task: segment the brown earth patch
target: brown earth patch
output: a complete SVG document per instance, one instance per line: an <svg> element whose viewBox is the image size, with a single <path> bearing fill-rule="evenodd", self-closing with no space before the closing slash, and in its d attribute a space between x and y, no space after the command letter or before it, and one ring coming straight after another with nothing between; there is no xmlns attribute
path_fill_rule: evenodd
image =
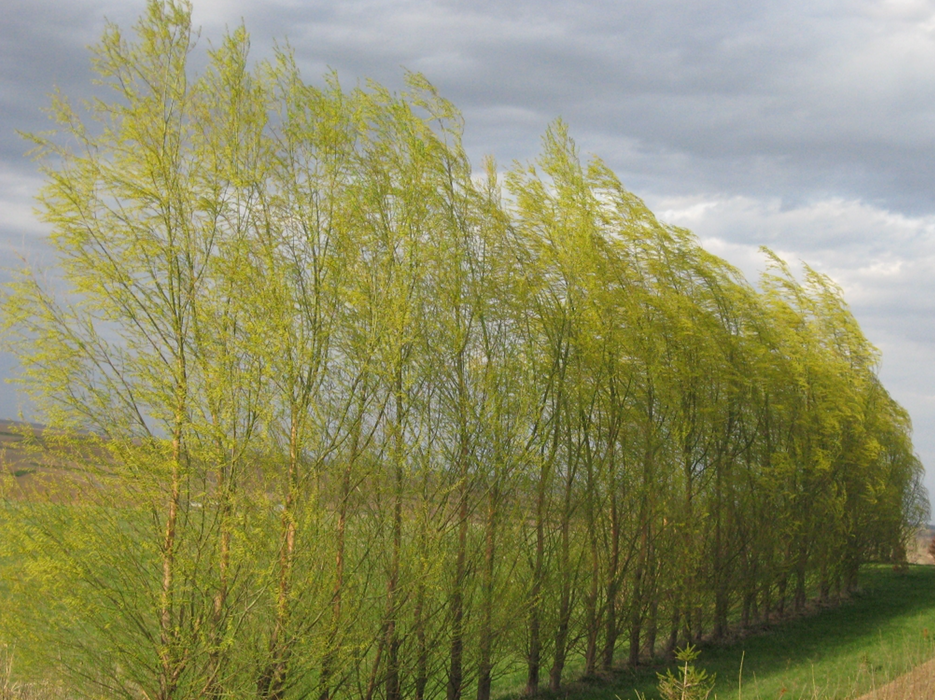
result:
<svg viewBox="0 0 935 700"><path fill-rule="evenodd" d="M935 700L935 659L932 659L889 683L862 696L856 700Z"/></svg>

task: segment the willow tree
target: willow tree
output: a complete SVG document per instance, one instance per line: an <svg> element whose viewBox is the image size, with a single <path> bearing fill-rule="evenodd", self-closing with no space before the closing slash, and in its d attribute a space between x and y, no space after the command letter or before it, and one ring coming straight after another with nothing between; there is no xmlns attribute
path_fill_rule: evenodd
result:
<svg viewBox="0 0 935 700"><path fill-rule="evenodd" d="M94 618L55 631L71 643L77 656L64 658L68 670L117 693L140 687L152 697L169 698L184 692L210 693L232 673L227 631L239 624L233 607L244 603L236 589L246 578L235 575L230 509L240 470L255 440L262 373L251 359L257 349L244 334L244 308L229 304L243 282L231 277L256 203L253 189L263 165L256 135L263 129L266 109L263 95L252 88L244 68L246 36L235 31L212 56L207 75L191 81L186 64L194 43L187 4L150 2L132 41L111 24L94 50L94 67L114 99L94 101L84 113L56 95L51 113L60 130L56 135L33 136L47 181L39 199L43 219L51 225L60 274L50 286L26 269L6 296L5 320L23 366L23 383L51 427L58 429L58 463L80 453L97 480L65 478L57 485L88 508L75 511L89 516L37 522L33 534L63 569L55 570L71 587L69 616L77 609L98 610ZM81 566L65 566L76 537L81 543ZM115 660L109 671L102 672L102 658Z"/></svg>

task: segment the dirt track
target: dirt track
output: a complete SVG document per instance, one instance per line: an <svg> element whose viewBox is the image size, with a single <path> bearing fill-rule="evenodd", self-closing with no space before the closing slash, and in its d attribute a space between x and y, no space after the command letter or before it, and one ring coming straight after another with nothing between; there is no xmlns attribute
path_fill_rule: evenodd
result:
<svg viewBox="0 0 935 700"><path fill-rule="evenodd" d="M858 700L935 700L935 659L932 659L908 673L881 687L857 699Z"/></svg>

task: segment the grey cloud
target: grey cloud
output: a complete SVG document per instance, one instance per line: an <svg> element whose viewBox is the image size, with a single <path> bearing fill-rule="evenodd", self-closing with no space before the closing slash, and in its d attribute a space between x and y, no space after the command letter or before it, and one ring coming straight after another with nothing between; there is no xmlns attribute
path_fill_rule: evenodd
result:
<svg viewBox="0 0 935 700"><path fill-rule="evenodd" d="M753 279L758 271L757 245L766 244L829 273L842 284L868 335L885 349L884 378L912 412L922 435L935 419L935 301L935 156L935 0L624 0L515 0L195 0L195 22L204 26L200 50L243 19L250 32L256 59L270 56L274 42L289 40L309 82L333 67L347 86L369 77L399 90L404 67L422 72L466 114L465 143L475 164L489 152L503 165L536 157L541 132L557 115L566 119L582 152L598 154L664 218L696 230L709 248L739 265ZM13 131L47 128L40 111L54 85L77 97L91 95L88 46L99 37L105 15L127 29L145 7L144 0L7 0L0 27L0 256L24 247L40 256L42 226L29 220L29 199L36 185L35 167L22 156L28 146ZM924 457L935 464L935 437L924 445ZM0 413L10 404L9 393L0 393Z"/></svg>
<svg viewBox="0 0 935 700"><path fill-rule="evenodd" d="M933 3L767 1L750 3L633 0L629 2L487 2L400 0L377 2L196 3L196 18L206 22L206 36L244 19L253 36L257 56L268 55L273 40L289 39L312 82L330 65L348 82L370 76L393 87L401 87L401 67L422 71L468 114L499 114L499 121L468 121L468 144L480 152L508 153L506 160L534 155L538 140L513 115L535 111L539 130L552 118L563 115L586 151L622 138L629 147L610 146L612 168L634 174L633 186L667 183L670 189L764 193L781 190L785 196L802 197L821 188L828 194L856 197L922 212L935 210L928 184L935 171L935 78L928 69L935 54L932 29ZM56 0L18 4L4 30L17 35L5 42L9 58L35 64L15 77L7 92L19 96L5 105L19 124L35 124L35 103L49 88L49 75L80 83L86 74L87 56L81 47L94 38L107 7L88 1L75 5ZM0 147L10 157L19 146L4 137ZM69 26L83 39L67 38Z"/></svg>

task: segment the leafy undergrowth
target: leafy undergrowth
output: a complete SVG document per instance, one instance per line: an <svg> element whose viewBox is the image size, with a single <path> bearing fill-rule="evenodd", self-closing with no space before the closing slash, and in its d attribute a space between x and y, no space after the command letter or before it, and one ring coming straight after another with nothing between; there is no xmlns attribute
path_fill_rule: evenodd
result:
<svg viewBox="0 0 935 700"><path fill-rule="evenodd" d="M866 566L861 575L861 593L839 607L777 624L767 631L724 646L702 645L700 656L692 663L716 679L711 697L720 700L850 700L884 684L935 656L935 566L913 565L904 573L894 572L890 566ZM638 671L623 671L611 681L595 680L573 683L555 697L565 700L636 700L640 694L648 700L659 698L657 673L678 670L675 664L648 666ZM48 684L11 684L8 653L0 657L0 693L0 700L60 700L68 695ZM899 700L923 700L919 696ZM553 696L543 693L544 700Z"/></svg>
<svg viewBox="0 0 935 700"><path fill-rule="evenodd" d="M702 645L700 657L693 663L717 678L711 698L722 700L842 700L855 698L887 682L935 656L935 567L914 565L904 573L894 572L891 566L866 566L861 575L861 592L841 606L777 624L767 631L723 646ZM657 674L676 667L672 664L647 667L638 671L624 671L611 681L593 681L574 684L558 695L564 700L635 700L641 693L648 700L659 698Z"/></svg>

